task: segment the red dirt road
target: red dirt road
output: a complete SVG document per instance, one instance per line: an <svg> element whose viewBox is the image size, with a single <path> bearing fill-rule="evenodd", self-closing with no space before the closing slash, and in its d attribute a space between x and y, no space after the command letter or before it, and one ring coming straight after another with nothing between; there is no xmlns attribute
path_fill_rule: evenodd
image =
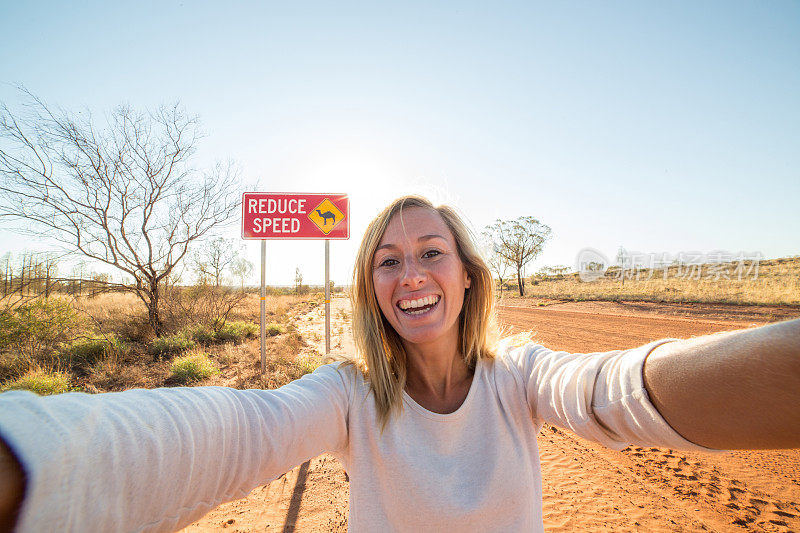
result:
<svg viewBox="0 0 800 533"><path fill-rule="evenodd" d="M621 452L610 451L557 428L545 427L539 437L543 475L544 519L547 531L777 531L800 531L800 449L791 450L700 454L663 449L631 447ZM554 349L585 352L634 347L662 337L687 337L763 324L776 319L800 315L800 311L782 311L776 316L768 312L709 309L705 314L701 306L694 306L688 311L664 305L631 307L602 302L584 302L542 307L500 307L500 321L511 331L532 331L537 341ZM348 487L340 464L328 456L321 456L295 469L275 481L253 491L247 498L220 506L184 531L346 531Z"/></svg>

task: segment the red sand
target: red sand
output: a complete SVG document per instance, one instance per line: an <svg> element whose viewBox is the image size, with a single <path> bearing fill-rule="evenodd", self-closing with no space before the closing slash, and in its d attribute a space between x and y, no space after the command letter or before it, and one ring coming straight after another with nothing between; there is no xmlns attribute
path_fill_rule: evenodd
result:
<svg viewBox="0 0 800 533"><path fill-rule="evenodd" d="M800 531L800 449L702 454L655 448L631 447L621 452L609 450L547 425L539 436L543 476L544 521L547 531ZM510 300L500 311L501 322L512 331L532 330L537 340L551 348L579 352L633 347L661 337L688 337L719 331L743 328L800 315L800 310L746 307L600 302L574 302L532 308L530 300ZM346 531L348 485L340 463L325 454L298 467L272 483L256 489L246 498L222 505L183 531ZM347 307L345 300L336 300L335 309Z"/></svg>

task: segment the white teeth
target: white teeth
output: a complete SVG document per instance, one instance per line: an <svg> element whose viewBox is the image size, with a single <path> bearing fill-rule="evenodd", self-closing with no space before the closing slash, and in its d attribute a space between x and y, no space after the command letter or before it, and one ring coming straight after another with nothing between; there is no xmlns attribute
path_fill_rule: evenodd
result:
<svg viewBox="0 0 800 533"><path fill-rule="evenodd" d="M432 295L423 298L412 300L402 300L397 304L402 310L406 310L419 308L425 306L434 304L438 302L439 296ZM406 311L412 314L418 314L426 311Z"/></svg>

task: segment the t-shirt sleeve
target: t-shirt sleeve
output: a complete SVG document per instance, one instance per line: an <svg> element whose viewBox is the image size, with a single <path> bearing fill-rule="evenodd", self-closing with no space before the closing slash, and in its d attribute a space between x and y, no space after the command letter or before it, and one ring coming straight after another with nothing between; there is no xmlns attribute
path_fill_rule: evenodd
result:
<svg viewBox="0 0 800 533"><path fill-rule="evenodd" d="M220 387L206 387L140 390L94 395L72 393L42 398L27 392L0 393L0 434L19 458L27 477L26 493L18 523L18 531L173 531L190 523L223 502L246 496L253 488L271 480L305 460L325 451L340 452L347 446L349 397L352 383L344 369L329 364L277 390L238 390Z"/></svg>
<svg viewBox="0 0 800 533"><path fill-rule="evenodd" d="M544 422L570 430L582 437L605 445L613 449L621 449L629 445L659 446L685 450L710 450L685 439L668 424L651 402L645 388L642 371L645 359L654 348L673 339L662 339L633 349L583 354L554 351L534 343L506 351L504 356L510 366L518 373L531 414L538 423Z"/></svg>

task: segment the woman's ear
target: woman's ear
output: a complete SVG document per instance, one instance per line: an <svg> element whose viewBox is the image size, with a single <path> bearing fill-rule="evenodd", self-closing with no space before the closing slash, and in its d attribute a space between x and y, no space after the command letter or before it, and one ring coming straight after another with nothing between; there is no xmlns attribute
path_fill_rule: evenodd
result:
<svg viewBox="0 0 800 533"><path fill-rule="evenodd" d="M468 273L465 272L465 289L470 288L471 284L471 279Z"/></svg>

